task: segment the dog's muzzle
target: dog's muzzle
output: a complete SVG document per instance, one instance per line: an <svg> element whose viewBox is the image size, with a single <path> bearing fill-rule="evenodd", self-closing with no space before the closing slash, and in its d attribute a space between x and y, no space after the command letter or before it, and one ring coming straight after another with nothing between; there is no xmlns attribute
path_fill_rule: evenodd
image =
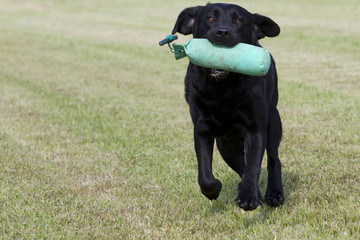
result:
<svg viewBox="0 0 360 240"><path fill-rule="evenodd" d="M211 70L210 76L214 78L218 81L223 79L226 78L229 72L227 71L212 69Z"/></svg>

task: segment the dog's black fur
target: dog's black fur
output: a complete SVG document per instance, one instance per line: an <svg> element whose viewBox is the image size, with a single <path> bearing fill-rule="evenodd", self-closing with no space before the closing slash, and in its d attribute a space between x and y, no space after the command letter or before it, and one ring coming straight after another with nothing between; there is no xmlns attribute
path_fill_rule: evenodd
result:
<svg viewBox="0 0 360 240"><path fill-rule="evenodd" d="M262 200L258 185L261 164L265 149L267 150L268 161L267 165L268 173L268 183L264 201L269 205L275 207L283 204L284 199L281 176L281 164L278 157L278 148L281 140L282 132L281 120L276 106L278 101L277 74L273 58L270 69L265 76L257 77L205 68L189 63L185 80L185 94L194 126L194 137L195 147L198 163L198 180L202 193L211 200L215 199L219 196L222 186L221 182L214 178L212 171L212 162L213 148L215 139L219 151L226 162L233 170L239 174L242 180L238 187L236 202L243 210L255 210ZM205 38L215 44L233 46L239 43L245 43L260 46L258 40L265 37L274 37L280 33L280 28L274 21L267 17L257 14L252 14L243 8L233 4L207 4L209 5L186 8L179 15L172 33L193 34L193 38Z"/></svg>

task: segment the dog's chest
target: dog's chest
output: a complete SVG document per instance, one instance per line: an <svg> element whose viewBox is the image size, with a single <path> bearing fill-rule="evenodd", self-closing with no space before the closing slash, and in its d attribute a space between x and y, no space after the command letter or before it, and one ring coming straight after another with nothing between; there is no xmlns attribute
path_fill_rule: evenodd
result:
<svg viewBox="0 0 360 240"><path fill-rule="evenodd" d="M190 106L192 118L195 125L201 122L201 129L205 129L217 135L226 134L230 132L244 132L244 129L256 129L259 124L258 120L263 118L266 111L260 88L255 79L251 79L231 76L223 81L217 81L213 79L197 77L193 75L188 75L187 81L185 82L186 98Z"/></svg>
<svg viewBox="0 0 360 240"><path fill-rule="evenodd" d="M247 90L235 87L218 87L216 88L208 89L208 92L201 95L200 100L202 102L206 112L208 112L211 117L215 121L225 126L224 127L243 122L241 118L247 118L251 114L249 110L251 103L249 100L250 99L249 94Z"/></svg>

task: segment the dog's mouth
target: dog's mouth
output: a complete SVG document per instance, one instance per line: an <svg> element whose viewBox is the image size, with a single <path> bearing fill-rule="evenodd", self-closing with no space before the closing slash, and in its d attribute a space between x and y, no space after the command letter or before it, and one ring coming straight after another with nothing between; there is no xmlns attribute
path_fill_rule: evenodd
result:
<svg viewBox="0 0 360 240"><path fill-rule="evenodd" d="M223 79L226 78L229 73L229 71L219 70L215 69L211 69L210 76L214 78L218 81Z"/></svg>
<svg viewBox="0 0 360 240"><path fill-rule="evenodd" d="M229 72L230 71L214 69L212 68L210 72L210 77L211 77L218 81L221 80L225 79L228 76ZM239 43L237 42L224 42L214 41L211 37L207 36L204 36L204 38L208 39L212 44L216 46L216 45L221 46L232 47Z"/></svg>
<svg viewBox="0 0 360 240"><path fill-rule="evenodd" d="M235 46L240 42L236 41L217 41L210 38L206 38L214 45L217 46L221 46L230 47L230 48Z"/></svg>
<svg viewBox="0 0 360 240"><path fill-rule="evenodd" d="M233 47L239 43L241 43L238 40L234 39L217 39L209 35L208 35L204 38L206 38L214 45L229 47Z"/></svg>

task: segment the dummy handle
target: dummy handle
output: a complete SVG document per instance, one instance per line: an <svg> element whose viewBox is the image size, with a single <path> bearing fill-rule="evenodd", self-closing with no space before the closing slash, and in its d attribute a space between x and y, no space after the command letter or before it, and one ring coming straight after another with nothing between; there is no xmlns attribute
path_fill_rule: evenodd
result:
<svg viewBox="0 0 360 240"><path fill-rule="evenodd" d="M172 42L173 42L173 41L178 39L178 36L176 35L168 35L167 37L159 42L159 45L162 46L166 44L168 44Z"/></svg>

